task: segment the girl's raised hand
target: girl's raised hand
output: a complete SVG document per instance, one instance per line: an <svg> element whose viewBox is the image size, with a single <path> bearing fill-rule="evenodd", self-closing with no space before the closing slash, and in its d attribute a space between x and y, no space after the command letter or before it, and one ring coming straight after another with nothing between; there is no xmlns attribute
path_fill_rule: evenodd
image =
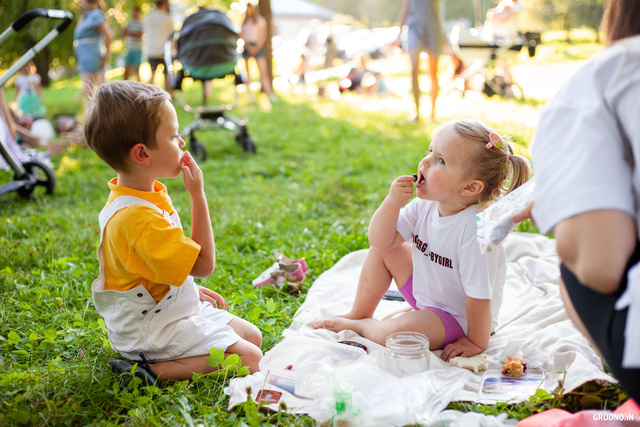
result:
<svg viewBox="0 0 640 427"><path fill-rule="evenodd" d="M408 201L414 197L414 184L415 178L411 175L403 175L394 180L391 185L388 198L395 206L403 207Z"/></svg>

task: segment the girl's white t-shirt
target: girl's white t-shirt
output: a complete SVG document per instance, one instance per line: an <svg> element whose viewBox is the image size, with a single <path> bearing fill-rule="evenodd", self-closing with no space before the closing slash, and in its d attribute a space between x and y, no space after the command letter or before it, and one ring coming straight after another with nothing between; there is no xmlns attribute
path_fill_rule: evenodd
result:
<svg viewBox="0 0 640 427"><path fill-rule="evenodd" d="M413 275L413 291L418 308L437 307L453 315L466 333L468 328L465 304L465 296L480 299L491 299L492 317L492 328L496 328L506 276L506 255L502 245L485 255L481 255L477 237L477 227L476 222L477 206L473 205L454 215L444 217L440 216L435 202L415 198L401 210L397 226L397 230L412 247Z"/></svg>

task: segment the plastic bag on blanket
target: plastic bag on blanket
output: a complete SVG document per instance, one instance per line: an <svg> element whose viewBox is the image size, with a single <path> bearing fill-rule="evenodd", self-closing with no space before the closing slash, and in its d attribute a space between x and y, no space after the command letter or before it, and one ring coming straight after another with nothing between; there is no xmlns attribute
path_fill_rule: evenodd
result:
<svg viewBox="0 0 640 427"><path fill-rule="evenodd" d="M339 367L321 364L305 376L296 389L296 394L313 400L313 404L309 405L308 414L317 421L334 425L345 423L361 426L377 426L423 424L435 418L450 402L469 379L472 373L457 371L428 371L405 377L399 378L379 368L373 358L363 358L352 364Z"/></svg>
<svg viewBox="0 0 640 427"><path fill-rule="evenodd" d="M268 382L291 393L296 393L297 384L311 371L319 364L325 363L334 366L342 366L350 364L367 355L363 349L333 342L303 337L291 337L280 342L266 354L259 363L260 371L268 373Z"/></svg>

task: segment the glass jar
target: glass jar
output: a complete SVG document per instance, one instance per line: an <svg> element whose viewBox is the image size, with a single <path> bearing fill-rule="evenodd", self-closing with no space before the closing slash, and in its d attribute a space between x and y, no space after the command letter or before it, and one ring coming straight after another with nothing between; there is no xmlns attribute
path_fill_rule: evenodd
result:
<svg viewBox="0 0 640 427"><path fill-rule="evenodd" d="M385 358L387 371L399 377L411 375L425 371L429 369L429 360L430 356L429 349L429 340L425 335L417 332L397 332L388 336L386 340L386 347Z"/></svg>

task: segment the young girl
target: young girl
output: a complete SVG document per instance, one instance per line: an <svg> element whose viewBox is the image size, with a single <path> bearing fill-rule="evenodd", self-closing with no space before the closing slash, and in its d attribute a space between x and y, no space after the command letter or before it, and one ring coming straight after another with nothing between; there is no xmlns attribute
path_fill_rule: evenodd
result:
<svg viewBox="0 0 640 427"><path fill-rule="evenodd" d="M15 91L14 98L17 102L18 108L22 116L40 117L44 116L47 112L44 102L40 76L35 71L35 64L30 62L21 69L21 74L16 77L15 82Z"/></svg>
<svg viewBox="0 0 640 427"><path fill-rule="evenodd" d="M411 176L400 176L392 184L388 195L372 217L369 228L370 249L364 263L353 306L349 313L316 322L315 327L337 331L349 329L384 346L388 334L401 331L416 331L428 336L431 350L443 349L441 357L447 361L456 356L471 356L482 352L487 346L491 332L496 326L506 274L506 257L503 248L481 256L477 239L476 213L506 192L515 189L530 178L529 162L523 157L514 155L509 142L487 126L477 121L464 120L445 123L437 129L427 155L418 165L417 180ZM372 318L377 305L387 290L393 278L404 298L415 310L381 321ZM414 179L417 197L407 204L413 196Z"/></svg>

